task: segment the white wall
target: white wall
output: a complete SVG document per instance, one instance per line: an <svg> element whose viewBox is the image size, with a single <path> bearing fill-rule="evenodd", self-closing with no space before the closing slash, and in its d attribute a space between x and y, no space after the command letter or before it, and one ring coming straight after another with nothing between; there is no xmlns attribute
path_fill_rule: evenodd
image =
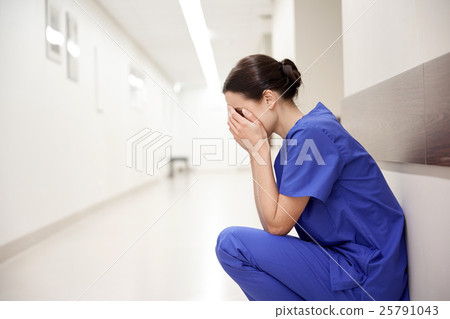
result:
<svg viewBox="0 0 450 319"><path fill-rule="evenodd" d="M296 36L296 53L297 65L302 73L302 78L304 85L299 94L298 104L303 111L308 112L320 101L324 103L336 116L340 116L341 102L343 95L343 76L342 41L337 41L320 59L315 62L329 47L333 42L339 38L342 32L341 11L341 5L340 1L319 0L312 1L306 0L295 0Z"/></svg>
<svg viewBox="0 0 450 319"><path fill-rule="evenodd" d="M313 109L319 101L323 102L336 116L340 116L341 102L343 95L343 76L342 41L336 42L329 51L324 54L319 60L315 61L342 33L341 12L341 1L317 0L313 1L307 0L275 0L274 7L272 36L273 42L272 55L277 59L289 58L294 61L302 74L303 85L299 90L299 95L296 102L302 112L306 113Z"/></svg>
<svg viewBox="0 0 450 319"><path fill-rule="evenodd" d="M445 0L398 0L396 1L379 1L344 35L344 61L345 95L347 96L396 75L413 67L450 51L450 2ZM447 228L449 224L450 190L450 168L400 163L380 163L384 175L404 210L406 216L411 298L415 300L450 300L450 257L448 250L450 235ZM342 0L342 20L344 29L353 22L361 12L374 1Z"/></svg>
<svg viewBox="0 0 450 319"><path fill-rule="evenodd" d="M448 52L450 47L450 38L448 32L450 25L448 17L450 6L449 0L397 0L395 1L377 1L373 7L364 14L358 21L344 36L344 71L345 95L347 96L387 79L429 60ZM342 17L344 30L374 1L366 0L362 1L348 0L343 0Z"/></svg>
<svg viewBox="0 0 450 319"><path fill-rule="evenodd" d="M45 43L45 0L0 0L0 37L2 44L0 52L0 85L2 89L0 96L0 142L2 149L0 160L0 246L106 199L158 178L141 173L126 167L125 143L128 138L145 127L167 131L170 118L180 112L150 80L146 79L147 101L143 109L130 108L128 74L131 61L129 55L136 57L148 72L167 88L173 87L153 63L142 53L120 28L91 1L79 1L128 52L123 51L72 0L59 1L63 12L70 11L78 21L78 34L81 53L79 60L79 82L73 82L66 77L65 56L60 65L46 58ZM102 114L96 110L94 62L94 46L98 51L98 103L103 109Z"/></svg>
<svg viewBox="0 0 450 319"><path fill-rule="evenodd" d="M280 61L285 58L289 58L295 62L296 58L295 45L295 9L294 0L276 0L273 2L272 29L272 57Z"/></svg>

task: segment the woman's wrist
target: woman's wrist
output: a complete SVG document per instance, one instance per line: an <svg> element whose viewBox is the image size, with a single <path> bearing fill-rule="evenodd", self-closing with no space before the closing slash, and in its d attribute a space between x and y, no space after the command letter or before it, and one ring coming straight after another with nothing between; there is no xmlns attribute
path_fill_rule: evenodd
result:
<svg viewBox="0 0 450 319"><path fill-rule="evenodd" d="M263 141L265 142L257 143L255 146L249 153L251 160L251 164L254 165L254 164L262 166L269 165L271 165L271 160L270 145L267 138Z"/></svg>

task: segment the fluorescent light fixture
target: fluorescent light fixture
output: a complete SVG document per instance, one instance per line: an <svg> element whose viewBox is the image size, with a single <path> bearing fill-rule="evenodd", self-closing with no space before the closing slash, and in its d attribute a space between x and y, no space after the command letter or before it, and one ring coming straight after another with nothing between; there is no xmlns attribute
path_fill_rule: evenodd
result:
<svg viewBox="0 0 450 319"><path fill-rule="evenodd" d="M210 34L207 28L201 5L200 0L179 0L180 5L192 40L194 44L201 67L207 83L212 90L219 91L220 89L219 78L215 61L210 41Z"/></svg>

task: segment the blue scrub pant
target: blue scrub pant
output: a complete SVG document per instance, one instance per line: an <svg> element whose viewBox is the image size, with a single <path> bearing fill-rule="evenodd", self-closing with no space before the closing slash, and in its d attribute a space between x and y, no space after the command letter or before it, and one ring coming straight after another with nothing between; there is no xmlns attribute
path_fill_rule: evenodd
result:
<svg viewBox="0 0 450 319"><path fill-rule="evenodd" d="M320 247L311 242L307 242L292 236L281 236L273 235L263 230L245 227L235 226L224 229L220 234L217 241L216 252L219 261L224 269L243 291L249 300L297 301L310 300L361 300L362 291L360 287L335 291L331 291L330 275L329 270L330 258Z"/></svg>

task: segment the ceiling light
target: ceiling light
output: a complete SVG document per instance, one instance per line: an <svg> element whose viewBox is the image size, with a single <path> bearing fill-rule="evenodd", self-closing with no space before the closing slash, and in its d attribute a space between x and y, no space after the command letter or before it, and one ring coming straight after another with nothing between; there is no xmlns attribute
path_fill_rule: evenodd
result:
<svg viewBox="0 0 450 319"><path fill-rule="evenodd" d="M212 89L216 91L220 90L219 78L215 61L210 41L210 34L207 28L201 5L200 0L179 0L180 5L192 40L194 44L200 64L208 86Z"/></svg>

